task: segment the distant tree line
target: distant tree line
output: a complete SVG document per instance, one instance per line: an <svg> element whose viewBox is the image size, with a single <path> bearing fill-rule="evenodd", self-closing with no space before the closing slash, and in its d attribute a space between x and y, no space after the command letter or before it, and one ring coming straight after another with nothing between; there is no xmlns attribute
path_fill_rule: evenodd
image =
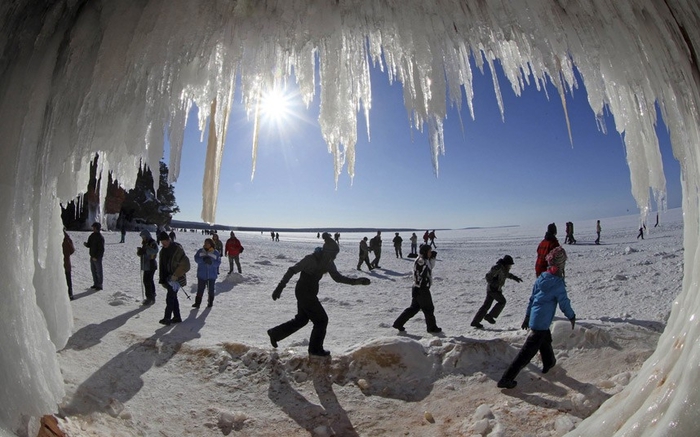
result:
<svg viewBox="0 0 700 437"><path fill-rule="evenodd" d="M146 164L139 167L134 188L127 191L121 186L118 180L113 179L112 172L108 172L107 188L104 202L104 215L119 215L114 226L118 229L124 227L128 229L135 227L139 224L153 224L159 226L169 225L173 215L180 211L176 201L173 185L168 183L168 166L160 160L158 184L154 192L154 177L152 171ZM97 153L90 165L90 176L85 194L62 206L62 211L61 215L64 226L71 230L79 230L88 229L100 214L100 208L99 195L102 178L97 172L99 156Z"/></svg>

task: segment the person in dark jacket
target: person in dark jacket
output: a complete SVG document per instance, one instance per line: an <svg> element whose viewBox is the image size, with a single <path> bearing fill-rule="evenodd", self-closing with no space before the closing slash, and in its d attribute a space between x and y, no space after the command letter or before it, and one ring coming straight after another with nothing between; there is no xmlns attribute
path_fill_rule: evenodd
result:
<svg viewBox="0 0 700 437"><path fill-rule="evenodd" d="M182 286L186 285L186 274L190 267L190 262L183 249L180 244L171 241L169 235L165 232L160 232L158 238L162 246L159 256L159 283L167 290L166 299L165 317L158 322L167 326L173 323L178 323L182 321L178 302L177 292Z"/></svg>
<svg viewBox="0 0 700 437"><path fill-rule="evenodd" d="M510 273L510 269L514 263L513 259L509 254L500 259L496 263L485 276L487 283L486 299L475 315L470 326L480 329L484 328L480 321L485 320L492 324L496 324L496 319L500 314L505 306L506 300L503 295L502 288L504 286L506 279L511 279L519 283L523 280L517 276ZM496 303L491 310L491 305L495 299Z"/></svg>
<svg viewBox="0 0 700 437"><path fill-rule="evenodd" d="M546 255L553 249L560 246L560 245L556 237L557 232L557 228L555 224L551 222L548 226L543 240L539 244L537 250L537 255L535 267L536 277L539 277L547 268Z"/></svg>
<svg viewBox="0 0 700 437"><path fill-rule="evenodd" d="M145 292L145 298L142 305L151 305L155 303L156 291L154 280L154 276L157 269L157 264L158 244L151 236L150 232L146 230L142 230L140 234L142 241L141 247L137 248L137 254L140 258L140 266L142 273L142 281Z"/></svg>
<svg viewBox="0 0 700 437"><path fill-rule="evenodd" d="M357 268L357 270L361 270L362 263L364 262L367 266L370 271L374 269L373 268L370 263L369 258L369 254L370 250L367 242L369 238L365 237L359 242L359 258Z"/></svg>
<svg viewBox="0 0 700 437"><path fill-rule="evenodd" d="M316 248L312 254L308 255L296 264L289 268L272 294L273 301L279 299L283 290L288 282L295 274L300 273L295 289L295 293L297 301L297 313L294 318L267 331L272 346L276 348L278 342L286 338L306 325L310 321L314 324L309 341L308 351L309 355L320 356L327 356L331 353L323 348L328 321L328 317L318 298L319 282L327 272L335 282L353 285L369 285L371 281L367 278L352 278L341 275L337 270L334 261L339 251L339 247L328 233L323 233L324 243L323 248Z"/></svg>
<svg viewBox="0 0 700 437"><path fill-rule="evenodd" d="M194 258L197 265L197 273L198 285L195 303L191 306L194 308L199 308L202 300L204 289L208 288L208 302L207 307L212 307L215 293L215 282L218 275L218 269L221 262L221 255L214 247L214 241L211 239L206 239L202 248L195 253Z"/></svg>
<svg viewBox="0 0 700 437"><path fill-rule="evenodd" d="M84 244L85 247L89 248L90 262L93 284L90 289L98 290L102 290L103 286L103 276L102 259L104 255L105 246L104 241L104 237L100 234L101 227L100 223L96 222L92 224L92 232Z"/></svg>
<svg viewBox="0 0 700 437"><path fill-rule="evenodd" d="M422 245L419 251L420 256L414 261L413 274L414 283L412 287L412 298L410 306L404 310L394 322L392 327L403 333L405 330L404 326L406 322L420 311L424 314L427 332L432 333L439 333L443 330L437 326L434 314L434 306L430 290L432 283L432 271L435 265L437 253L433 251L431 245Z"/></svg>
<svg viewBox="0 0 700 437"><path fill-rule="evenodd" d="M546 373L557 363L552 347L552 338L550 329L556 310L557 305L569 320L573 330L575 326L576 317L569 300L564 279L564 268L567 257L565 250L561 247L556 247L546 257L549 267L534 283L525 318L522 324L522 329L530 329L530 333L517 356L496 385L500 388L513 389L518 383L514 380L518 374L531 360L539 351L543 365L542 372Z"/></svg>
<svg viewBox="0 0 700 437"><path fill-rule="evenodd" d="M226 242L225 249L225 253L228 257L230 270L229 271L230 275L233 271L233 266L235 261L238 273L242 273L241 265L240 263L239 256L243 251L244 249L239 239L235 235L235 234L232 230L230 233L230 238Z"/></svg>
<svg viewBox="0 0 700 437"><path fill-rule="evenodd" d="M70 257L75 251L74 243L64 228L63 231L64 238L62 244L62 249L64 261L64 269L68 290L69 299L73 300L72 278L71 271L71 266Z"/></svg>
<svg viewBox="0 0 700 437"><path fill-rule="evenodd" d="M417 240L418 238L414 231L411 236L410 238L411 248L411 254L415 254L416 255L418 254L417 247Z"/></svg>
<svg viewBox="0 0 700 437"><path fill-rule="evenodd" d="M369 245L370 251L374 253L374 258L371 263L372 268L380 268L379 263L381 256L382 246L381 231L377 231L377 235L370 240Z"/></svg>
<svg viewBox="0 0 700 437"><path fill-rule="evenodd" d="M398 258L402 258L402 247L401 249L403 239L400 236L398 232L396 232L394 237L392 241L395 249L396 257Z"/></svg>

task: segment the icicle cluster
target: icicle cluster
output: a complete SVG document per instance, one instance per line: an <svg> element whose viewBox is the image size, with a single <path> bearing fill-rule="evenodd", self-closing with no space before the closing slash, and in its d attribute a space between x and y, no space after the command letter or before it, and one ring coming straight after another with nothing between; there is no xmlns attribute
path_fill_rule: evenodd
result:
<svg viewBox="0 0 700 437"><path fill-rule="evenodd" d="M184 129L190 107L197 104L201 132L209 124L202 219L214 221L220 163L235 84L240 83L243 104L253 119L258 118L257 104L265 90L294 76L307 105L320 88L320 129L335 159L336 181L344 166L353 177L358 115L362 109L368 125L371 106L370 63L379 65L391 80L402 83L406 109L414 129L428 129L435 173L445 148L442 127L448 105L467 106L473 118L472 70L499 61L516 95L529 84L543 90L546 81L552 81L566 110L566 96L578 87L573 68L579 69L602 130L604 110L613 114L617 131L624 136L634 195L643 212L650 207L650 188L658 205L665 206L665 183L655 129L659 111L669 128L675 155L682 163L686 230L686 266L695 266L698 254L698 197L700 169L699 96L700 7L695 0L578 0L479 1L475 0L352 0L330 1L286 0L147 0L136 2L100 0L60 0L49 2L19 0L0 3L0 136L3 140L0 164L0 199L6 207L0 214L0 264L4 272L6 296L1 307L0 375L0 429L16 430L22 414L37 415L53 409L63 390L53 349L64 346L71 328L68 300L50 286L59 281L60 224L57 201L70 199L86 186L88 159L100 151L102 171L113 171L121 182L132 184L140 158L156 169L167 134L170 145L170 178L178 178ZM657 352L627 391L579 427L580 435L684 432L692 429L694 406L700 399L700 368L683 364L697 361L700 350L698 273L687 267L684 286ZM503 114L500 83L493 75L496 97Z"/></svg>

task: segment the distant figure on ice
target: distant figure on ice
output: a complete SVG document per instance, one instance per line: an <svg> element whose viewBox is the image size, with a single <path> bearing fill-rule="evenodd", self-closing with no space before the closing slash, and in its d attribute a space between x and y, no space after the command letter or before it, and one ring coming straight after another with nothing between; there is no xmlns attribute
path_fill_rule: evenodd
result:
<svg viewBox="0 0 700 437"><path fill-rule="evenodd" d="M373 268L380 268L379 263L381 256L382 246L381 231L377 231L376 236L371 239L369 245L370 249L374 254L374 258L371 263Z"/></svg>
<svg viewBox="0 0 700 437"><path fill-rule="evenodd" d="M362 270L361 266L364 261L370 271L374 269L373 268L370 263L369 258L369 254L370 250L367 242L368 238L366 236L359 242L359 258L357 268L357 270Z"/></svg>
<svg viewBox="0 0 700 437"><path fill-rule="evenodd" d="M566 229L565 244L575 244L576 242L575 238L574 237L574 226L572 222L566 222Z"/></svg>
<svg viewBox="0 0 700 437"><path fill-rule="evenodd" d="M436 238L435 230L432 230L429 234L430 245L435 248L436 248L435 240Z"/></svg>
<svg viewBox="0 0 700 437"><path fill-rule="evenodd" d="M176 236L175 232L171 230L169 233L169 235L171 242L175 242L176 240Z"/></svg>
<svg viewBox="0 0 700 437"><path fill-rule="evenodd" d="M637 237L638 240L641 236L642 241L644 238L644 227L642 226L640 226L639 231Z"/></svg>
<svg viewBox="0 0 700 437"><path fill-rule="evenodd" d="M569 300L564 279L564 270L567 257L565 250L561 247L556 247L547 256L549 267L547 271L537 278L534 284L522 328L531 330L520 351L512 363L505 372L496 385L500 388L513 389L518 383L514 380L518 374L531 360L539 352L543 365L542 372L546 373L557 363L552 347L552 338L550 329L556 310L557 305L569 320L573 330L575 325L576 317Z"/></svg>
<svg viewBox="0 0 700 437"><path fill-rule="evenodd" d="M596 227L596 231L597 237L595 241L595 244L600 244L600 236L602 228L601 227L600 220L597 220Z"/></svg>
<svg viewBox="0 0 700 437"><path fill-rule="evenodd" d="M93 285L89 288L96 290L102 290L103 286L103 274L102 259L104 255L105 247L104 238L100 232L101 228L101 224L97 222L92 224L92 232L84 244L85 247L89 248L90 262L91 271L93 280Z"/></svg>
<svg viewBox="0 0 700 437"><path fill-rule="evenodd" d="M411 255L416 255L418 254L417 249L417 242L418 238L415 232L411 235L410 239L411 247Z"/></svg>
<svg viewBox="0 0 700 437"><path fill-rule="evenodd" d="M424 242L423 244L426 245L428 244L429 238L429 232L430 231L426 230L422 237Z"/></svg>
<svg viewBox="0 0 700 437"><path fill-rule="evenodd" d="M73 241L67 233L64 226L63 231L64 237L62 243L63 262L65 275L68 289L69 300L73 300L72 278L71 271L71 266L70 257L75 251L75 247Z"/></svg>
<svg viewBox="0 0 700 437"><path fill-rule="evenodd" d="M272 241L275 241L275 232L273 231L271 232L270 233Z"/></svg>
<svg viewBox="0 0 700 437"><path fill-rule="evenodd" d="M225 248L225 253L228 257L229 263L229 274L233 273L233 266L235 261L238 273L242 273L241 265L240 263L239 256L243 251L244 249L239 239L238 240L233 231L230 231L230 238L227 240Z"/></svg>
<svg viewBox="0 0 700 437"><path fill-rule="evenodd" d="M506 255L500 259L496 263L485 276L487 283L486 297L484 302L475 315L470 326L480 329L484 329L483 325L479 322L485 320L491 324L495 324L497 318L500 314L505 306L506 302L502 289L505 283L506 279L511 279L519 283L523 280L517 276L510 273L510 269L514 263L513 259L510 255ZM491 309L491 306L494 300L498 303Z"/></svg>
<svg viewBox="0 0 700 437"><path fill-rule="evenodd" d="M394 237L392 241L395 249L396 257L398 258L402 258L402 247L401 249L403 239L400 236L398 232L396 232Z"/></svg>
<svg viewBox="0 0 700 437"><path fill-rule="evenodd" d="M535 267L536 277L539 277L548 267L545 256L553 249L560 246L556 237L557 229L555 224L552 223L548 225L544 238L537 247L537 255Z"/></svg>
<svg viewBox="0 0 700 437"><path fill-rule="evenodd" d="M142 240L142 244L137 250L137 255L140 259L140 268L142 272L142 282L145 292L145 298L142 303L144 305L151 305L155 303L156 293L154 278L155 273L157 269L157 263L156 258L159 250L156 242L151 236L150 232L143 229L140 233Z"/></svg>
<svg viewBox="0 0 700 437"><path fill-rule="evenodd" d="M278 242L279 242L279 234L277 231L275 234L275 241Z"/></svg>
<svg viewBox="0 0 700 437"><path fill-rule="evenodd" d="M316 236L318 240L320 237L320 232L317 232L317 236Z"/></svg>
<svg viewBox="0 0 700 437"><path fill-rule="evenodd" d="M656 216L656 221L654 227L658 227L659 225L659 215L657 211Z"/></svg>
<svg viewBox="0 0 700 437"><path fill-rule="evenodd" d="M190 262L183 249L179 243L171 242L169 236L166 232L159 232L158 238L162 246L159 256L159 283L167 290L166 299L165 317L158 322L165 325L182 322L177 294L177 291L186 284L186 274L190 269Z"/></svg>
<svg viewBox="0 0 700 437"><path fill-rule="evenodd" d="M121 236L120 243L125 243L125 237L127 232L126 229L126 220L124 219L122 219L120 229Z"/></svg>
<svg viewBox="0 0 700 437"><path fill-rule="evenodd" d="M413 268L413 275L414 283L412 287L412 297L410 306L404 310L394 322L392 327L403 333L405 330L404 326L406 322L418 313L418 311L422 311L425 319L426 327L428 333L439 333L443 330L437 326L434 314L434 306L430 290L432 283L432 270L436 263L437 252L433 251L431 246L423 244L419 251L420 256L415 260Z"/></svg>
<svg viewBox="0 0 700 437"><path fill-rule="evenodd" d="M289 268L272 294L273 301L279 299L283 290L288 282L295 274L300 273L295 289L295 293L297 301L297 313L294 318L267 331L272 347L277 348L277 342L283 340L303 327L310 321L314 324L309 341L308 351L309 355L320 356L327 356L331 353L323 348L328 322L328 317L318 298L319 282L327 272L335 282L353 285L369 285L371 281L367 278L352 278L341 275L334 264L334 260L339 252L339 248L328 233L323 233L324 243L323 248L316 248L312 254L308 255L296 264Z"/></svg>
<svg viewBox="0 0 700 437"><path fill-rule="evenodd" d="M339 231L338 233L337 231L334 235L334 239L337 244L339 245L340 235Z"/></svg>
<svg viewBox="0 0 700 437"><path fill-rule="evenodd" d="M208 302L207 307L212 307L215 294L215 284L221 260L221 254L214 247L214 243L213 239L206 239L200 249L195 253L194 258L197 265L197 273L198 285L194 305L193 303L192 308L199 308L201 304L204 290L206 287L208 291Z"/></svg>

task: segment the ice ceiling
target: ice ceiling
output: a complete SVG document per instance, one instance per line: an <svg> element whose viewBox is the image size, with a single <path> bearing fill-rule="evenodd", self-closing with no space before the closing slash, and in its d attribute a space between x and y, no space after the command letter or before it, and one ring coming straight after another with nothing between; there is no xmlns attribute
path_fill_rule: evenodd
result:
<svg viewBox="0 0 700 437"><path fill-rule="evenodd" d="M375 63L404 88L404 103L415 129L428 129L435 169L444 150L442 124L448 103L467 107L472 114L472 69L500 60L509 83L494 82L501 111L500 86L510 85L517 94L531 83L541 89L547 79L555 85L565 109L567 93L578 86L573 69L577 67L602 130L604 110L613 114L616 130L624 136L634 195L644 213L650 202L650 191L663 206L665 183L654 125L661 115L670 131L674 154L682 166L685 220L685 272L683 290L674 303L668 325L657 348L633 382L572 432L576 435L694 435L698 430L696 417L700 399L700 299L698 262L700 147L699 87L700 9L697 0L365 0L248 0L156 0L128 1L96 0L0 1L0 221L0 270L3 275L3 300L0 309L0 433L16 431L27 417L53 412L64 391L55 351L65 345L72 328L71 311L63 285L60 257L61 227L58 201L73 198L87 183L89 158L100 151L103 171L114 171L119 180L132 184L140 158L156 166L167 134L171 145L171 177L177 178L186 117L193 103L198 106L200 127L212 122L206 161L211 178L203 182L203 220L212 221L216 205L218 170L229 109L237 82L252 120L262 91L294 74L307 103L320 88L320 127L334 157L336 176L345 168L353 175L358 116L371 110L370 64Z"/></svg>

